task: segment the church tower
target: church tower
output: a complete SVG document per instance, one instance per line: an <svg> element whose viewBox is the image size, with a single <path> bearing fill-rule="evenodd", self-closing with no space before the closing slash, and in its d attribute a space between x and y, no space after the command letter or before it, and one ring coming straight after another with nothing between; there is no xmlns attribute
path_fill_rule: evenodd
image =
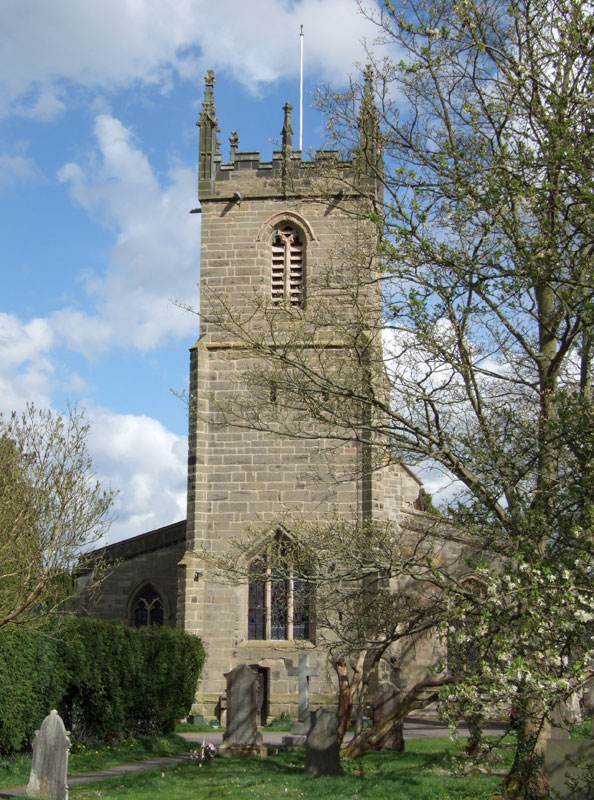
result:
<svg viewBox="0 0 594 800"><path fill-rule="evenodd" d="M224 673L243 662L258 670L261 684L261 721L285 710L296 716L297 680L290 668L305 651L312 669L311 700L321 702L331 694L332 678L327 669L325 653L316 645L315 606L301 593L298 580L259 583L225 580L215 574L205 555L224 552L238 537L290 536L293 524L327 522L339 516L396 518L401 508L412 505L418 494L418 482L405 468L373 469L365 440L333 442L331 459L323 446L329 430L300 416L294 418L296 437L274 432L274 416L283 414L282 379L257 382L245 379L258 374L258 360L249 346L250 340L271 347L298 346L319 362L320 352L338 370L346 352L340 332L323 322L340 309L345 332L366 334L366 319L377 332L381 308L376 281L368 281L355 299L348 288L362 285L350 271L359 269L358 248L374 253L375 226L360 213L362 203L373 203L375 172L366 166L378 157L370 78L360 114L361 149L353 161L340 161L334 153L323 152L310 161L292 148L291 105L285 104L281 146L269 162L261 162L259 152L238 152L238 134L230 134L230 160L223 162L217 135L213 71L208 72L199 123L198 195L201 215L200 336L191 350L188 503L186 553L179 567L178 625L202 638L207 656L197 696L197 710L211 717L225 687Z"/></svg>

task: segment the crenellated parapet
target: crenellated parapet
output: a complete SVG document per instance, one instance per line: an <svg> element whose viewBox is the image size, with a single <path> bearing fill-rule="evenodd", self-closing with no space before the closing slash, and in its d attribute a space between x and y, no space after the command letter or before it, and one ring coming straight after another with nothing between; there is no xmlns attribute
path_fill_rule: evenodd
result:
<svg viewBox="0 0 594 800"><path fill-rule="evenodd" d="M377 142L371 142L370 133L372 129L368 88L362 108L361 141L365 148L372 147L374 158L362 157L358 151L352 160L343 160L336 150L318 150L313 158L303 158L302 152L292 148L291 104L287 102L283 108L284 116L281 132L281 149L273 152L271 161L263 161L259 151L239 152L239 136L234 130L229 137L230 147L229 160L224 162L217 136L219 130L214 101L214 73L210 69L205 77L205 91L202 110L197 124L200 130L198 196L199 201L225 201L233 203L248 199L285 198L326 196L338 193L360 197L363 181L368 184L370 175L363 175L370 167L377 168Z"/></svg>
<svg viewBox="0 0 594 800"><path fill-rule="evenodd" d="M310 196L322 193L321 174L320 166L325 161L327 167L331 158L333 163L333 171L338 161L335 151L323 151L318 153L315 161L302 160L300 151L293 152L288 156L284 151L274 151L270 161L261 161L260 152L237 152L233 154L233 160L224 164L219 153L213 160L213 179L199 179L198 199L202 202L211 200L226 201L252 200L283 196L288 197ZM352 169L351 162L342 161L341 165L345 171ZM340 181L340 186L335 188L344 190L344 181Z"/></svg>

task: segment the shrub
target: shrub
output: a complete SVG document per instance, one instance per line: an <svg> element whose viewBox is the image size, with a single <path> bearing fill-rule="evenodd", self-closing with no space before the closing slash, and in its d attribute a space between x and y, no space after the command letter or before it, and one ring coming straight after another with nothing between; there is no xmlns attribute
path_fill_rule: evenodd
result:
<svg viewBox="0 0 594 800"><path fill-rule="evenodd" d="M161 731L165 733L172 732L177 722L188 714L194 699L197 682L204 659L204 651L200 640L179 630L162 627L151 627L138 630L126 629L130 634L138 634L140 657L137 662L135 702L133 707L135 716L133 729L139 732Z"/></svg>
<svg viewBox="0 0 594 800"><path fill-rule="evenodd" d="M27 747L44 718L51 709L56 707L66 688L66 674L57 654L59 643L38 631L7 627L0 632L0 755Z"/></svg>
<svg viewBox="0 0 594 800"><path fill-rule="evenodd" d="M200 640L180 630L165 627L129 628L121 624L88 618L68 617L60 627L60 655L68 675L68 689L60 704L61 712L73 730L82 735L108 741L133 733L164 733L172 731L177 720L187 714L193 702L197 682L204 659L204 651Z"/></svg>
<svg viewBox="0 0 594 800"><path fill-rule="evenodd" d="M27 746L40 723L51 708L57 708L67 727L80 737L110 742L130 734L145 733L166 733L173 730L176 722L190 711L205 653L200 640L180 630L168 628L129 628L122 624L66 615L51 620L44 633L17 630L0 632L0 752L8 752Z"/></svg>

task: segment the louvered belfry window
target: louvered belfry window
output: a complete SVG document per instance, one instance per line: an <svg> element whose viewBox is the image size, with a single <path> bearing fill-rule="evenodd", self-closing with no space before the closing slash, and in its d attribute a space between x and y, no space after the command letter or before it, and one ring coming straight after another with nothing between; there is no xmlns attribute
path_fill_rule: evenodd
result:
<svg viewBox="0 0 594 800"><path fill-rule="evenodd" d="M304 270L304 251L303 240L298 230L289 224L282 224L275 232L272 239L271 297L274 305L297 306L303 306Z"/></svg>

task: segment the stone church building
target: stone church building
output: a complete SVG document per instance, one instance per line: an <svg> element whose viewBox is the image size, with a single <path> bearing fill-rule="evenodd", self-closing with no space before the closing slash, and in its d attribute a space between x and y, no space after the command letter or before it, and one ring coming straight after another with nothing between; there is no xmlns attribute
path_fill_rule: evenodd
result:
<svg viewBox="0 0 594 800"><path fill-rule="evenodd" d="M314 355L323 350L340 366L343 346L339 338L323 342L317 322L328 308L341 304L345 322L356 316L338 287L346 285L356 259L344 257L374 232L359 214L362 180L368 190L374 179L361 157L345 162L326 152L311 161L292 148L290 106L286 104L281 148L265 163L257 152L239 152L237 134L232 134L229 160L224 163L217 138L218 124L214 101L214 75L209 70L199 122L198 196L201 216L200 336L191 348L187 519L107 547L103 553L118 565L104 583L92 613L134 625L160 624L179 626L203 639L207 655L194 710L212 716L225 686L224 674L240 663L251 665L260 675L263 721L284 711L296 713L297 679L289 670L303 651L320 674L309 681L312 703L330 697L335 678L328 670L324 651L317 646L314 608L300 596L298 580L250 582L227 580L214 572L207 555L224 552L230 541L256 531L259 538L291 536L291 517L321 524L338 516L389 520L401 525L404 516L418 515L419 481L407 468L393 465L365 473L365 442L334 443L331 481L320 443L324 438L276 435L264 425L243 425L225 408L250 408L250 390L242 376L255 366L245 339L260 336L274 314L287 337L311 329L311 340L298 343ZM372 316L380 313L380 297L371 289L362 301ZM369 135L369 124L361 113L361 139ZM269 403L277 409L275 386L269 386ZM333 160L334 172L324 175L323 165ZM222 311L227 315L228 325L219 324ZM244 336L235 335L233 325L241 326ZM292 319L299 317L300 325L292 329ZM262 562L263 552L253 554Z"/></svg>

